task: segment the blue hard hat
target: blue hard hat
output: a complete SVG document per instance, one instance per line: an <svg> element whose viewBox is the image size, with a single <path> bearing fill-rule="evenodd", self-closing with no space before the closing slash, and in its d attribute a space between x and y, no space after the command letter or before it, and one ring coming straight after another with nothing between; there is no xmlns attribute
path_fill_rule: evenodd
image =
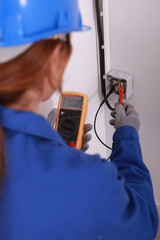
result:
<svg viewBox="0 0 160 240"><path fill-rule="evenodd" d="M68 33L74 31L81 31L90 29L90 27L82 25L82 20L78 5L78 0L0 0L0 46L14 46L23 44L31 42L35 42L57 34L64 33Z"/></svg>

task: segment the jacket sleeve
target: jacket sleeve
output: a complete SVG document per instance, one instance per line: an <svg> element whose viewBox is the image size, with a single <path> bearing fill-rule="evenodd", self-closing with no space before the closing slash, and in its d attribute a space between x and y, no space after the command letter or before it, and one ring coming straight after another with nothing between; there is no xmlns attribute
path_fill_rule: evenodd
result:
<svg viewBox="0 0 160 240"><path fill-rule="evenodd" d="M142 159L141 148L139 142L139 137L137 131L132 127L126 126L118 129L115 133L113 137L113 149L112 153L111 158L112 163L117 166L118 172L118 178L124 181L124 185L125 191L128 196L128 203L123 211L123 215L121 223L121 228L127 229L123 239L130 239L144 240L151 240L155 238L157 232L158 224L158 217L154 199L152 185L150 176L149 172ZM127 235L127 231L129 231L130 237Z"/></svg>

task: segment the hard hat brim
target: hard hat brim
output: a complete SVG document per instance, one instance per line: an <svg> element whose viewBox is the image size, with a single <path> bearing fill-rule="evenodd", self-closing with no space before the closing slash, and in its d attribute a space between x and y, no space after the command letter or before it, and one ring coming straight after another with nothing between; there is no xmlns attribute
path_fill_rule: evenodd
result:
<svg viewBox="0 0 160 240"><path fill-rule="evenodd" d="M83 31L88 31L92 28L90 26L82 25L81 27L71 28L67 28L54 29L43 32L36 33L35 35L29 35L21 38L15 39L8 39L6 43L2 41L0 41L0 47L16 46L28 43L31 43L46 39L49 37L59 34L64 33L62 34L67 33Z"/></svg>

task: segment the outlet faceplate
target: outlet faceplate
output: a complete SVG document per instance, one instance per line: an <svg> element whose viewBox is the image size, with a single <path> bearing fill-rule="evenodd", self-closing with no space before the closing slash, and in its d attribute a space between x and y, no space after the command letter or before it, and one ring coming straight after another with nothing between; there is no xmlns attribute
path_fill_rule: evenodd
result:
<svg viewBox="0 0 160 240"><path fill-rule="evenodd" d="M106 89L110 90L113 86L116 83L120 82L123 87L124 91L124 99L127 99L132 95L133 91L133 76L130 74L115 70L111 70L107 75L107 78ZM115 91L114 95L119 93Z"/></svg>

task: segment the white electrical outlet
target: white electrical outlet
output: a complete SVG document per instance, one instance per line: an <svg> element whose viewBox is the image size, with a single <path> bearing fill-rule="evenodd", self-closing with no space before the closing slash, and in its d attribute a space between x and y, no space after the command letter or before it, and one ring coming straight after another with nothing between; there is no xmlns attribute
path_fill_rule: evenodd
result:
<svg viewBox="0 0 160 240"><path fill-rule="evenodd" d="M110 90L113 86L116 83L120 82L123 87L124 91L124 99L127 99L132 95L133 91L133 76L130 74L115 70L112 70L107 74L107 78L106 89ZM117 94L116 92L113 94Z"/></svg>

